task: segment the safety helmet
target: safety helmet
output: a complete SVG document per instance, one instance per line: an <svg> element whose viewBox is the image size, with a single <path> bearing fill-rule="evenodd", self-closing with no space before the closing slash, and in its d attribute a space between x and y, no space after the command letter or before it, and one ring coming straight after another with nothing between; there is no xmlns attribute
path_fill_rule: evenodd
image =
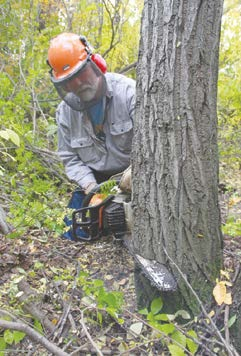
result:
<svg viewBox="0 0 241 356"><path fill-rule="evenodd" d="M48 52L48 62L52 69L52 74L54 79L56 80L65 78L76 70L79 66L83 66L90 54L87 47L81 40L80 36L72 33L63 33L52 39Z"/></svg>
<svg viewBox="0 0 241 356"><path fill-rule="evenodd" d="M90 46L85 37L70 33L62 33L51 40L49 49L47 63L51 67L50 74L51 80L62 99L74 110L83 110L95 104L106 91L106 82L103 74L106 72L106 62L99 54L93 54ZM80 87L86 72L92 74L92 81L89 86L89 95L85 95L81 90L76 90L76 82ZM101 82L101 88L94 88L99 81Z"/></svg>

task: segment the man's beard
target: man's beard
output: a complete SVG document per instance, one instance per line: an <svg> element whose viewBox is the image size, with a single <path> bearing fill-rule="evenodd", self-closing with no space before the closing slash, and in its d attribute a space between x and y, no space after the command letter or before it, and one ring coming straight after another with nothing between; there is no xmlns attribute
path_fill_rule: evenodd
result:
<svg viewBox="0 0 241 356"><path fill-rule="evenodd" d="M94 100L97 95L99 84L98 82L91 85L87 85L84 87L78 92L75 94L84 102L88 102Z"/></svg>

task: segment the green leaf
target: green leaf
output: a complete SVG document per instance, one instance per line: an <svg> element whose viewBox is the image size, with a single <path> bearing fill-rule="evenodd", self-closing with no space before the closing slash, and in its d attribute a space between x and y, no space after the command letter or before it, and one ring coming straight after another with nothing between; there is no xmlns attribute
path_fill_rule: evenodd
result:
<svg viewBox="0 0 241 356"><path fill-rule="evenodd" d="M175 317L180 316L184 319L191 319L191 317L189 313L187 311L183 310L179 310L175 313Z"/></svg>
<svg viewBox="0 0 241 356"><path fill-rule="evenodd" d="M186 339L187 346L191 353L194 354L195 354L198 348L198 344L194 342L194 341L189 338ZM186 333L194 339L198 339L196 332L194 330L190 330Z"/></svg>
<svg viewBox="0 0 241 356"><path fill-rule="evenodd" d="M185 356L185 353L184 352L179 346L175 345L168 345L168 348L170 352L171 356Z"/></svg>
<svg viewBox="0 0 241 356"><path fill-rule="evenodd" d="M147 316L148 317L146 317L149 322L155 321L154 314L151 312L149 312Z"/></svg>
<svg viewBox="0 0 241 356"><path fill-rule="evenodd" d="M104 283L102 280L96 279L95 281L94 279L93 285L98 288L99 287L103 287Z"/></svg>
<svg viewBox="0 0 241 356"><path fill-rule="evenodd" d="M19 343L22 339L23 340L26 335L24 332L17 331L13 331L13 335L15 344Z"/></svg>
<svg viewBox="0 0 241 356"><path fill-rule="evenodd" d="M138 311L138 313L142 315L148 315L148 310L149 309L145 308Z"/></svg>
<svg viewBox="0 0 241 356"><path fill-rule="evenodd" d="M117 322L121 325L123 325L125 321L125 320L121 318L117 318Z"/></svg>
<svg viewBox="0 0 241 356"><path fill-rule="evenodd" d="M34 269L39 270L43 268L44 266L44 264L39 261L36 261L34 265Z"/></svg>
<svg viewBox="0 0 241 356"><path fill-rule="evenodd" d="M158 314L154 316L154 320L167 321L169 321L168 315L166 314Z"/></svg>
<svg viewBox="0 0 241 356"><path fill-rule="evenodd" d="M7 329L8 330L5 330L3 335L4 339L4 340L7 344L12 345L13 341L14 341L14 337L12 331L11 331Z"/></svg>
<svg viewBox="0 0 241 356"><path fill-rule="evenodd" d="M98 312L97 313L97 317L98 321L100 324L101 326L103 322L103 317L102 313Z"/></svg>
<svg viewBox="0 0 241 356"><path fill-rule="evenodd" d="M106 311L110 316L116 320L118 318L118 314L116 313L115 309L108 307L107 306Z"/></svg>
<svg viewBox="0 0 241 356"><path fill-rule="evenodd" d="M4 138L5 140L9 140L9 136L6 130L0 130L0 137Z"/></svg>
<svg viewBox="0 0 241 356"><path fill-rule="evenodd" d="M154 315L158 313L162 308L163 306L163 302L161 298L159 298L161 297L154 299L151 304L151 311Z"/></svg>
<svg viewBox="0 0 241 356"><path fill-rule="evenodd" d="M175 326L172 324L164 324L156 326L156 328L165 334L167 334L168 335L173 333L175 329Z"/></svg>
<svg viewBox="0 0 241 356"><path fill-rule="evenodd" d="M7 345L6 346L6 342L3 337L0 337L0 351L4 351L5 350Z"/></svg>
<svg viewBox="0 0 241 356"><path fill-rule="evenodd" d="M36 319L34 319L34 329L36 330L41 334L43 334L43 329L40 321Z"/></svg>
<svg viewBox="0 0 241 356"><path fill-rule="evenodd" d="M236 321L237 315L236 314L234 315L229 319L228 324L228 328L232 328L231 327Z"/></svg>
<svg viewBox="0 0 241 356"><path fill-rule="evenodd" d="M7 129L7 131L9 138L15 145L19 147L20 145L20 139L18 135L13 131L9 129Z"/></svg>
<svg viewBox="0 0 241 356"><path fill-rule="evenodd" d="M176 342L184 347L186 347L186 336L181 333L180 331L176 330L175 330L173 334L171 336L172 340L176 341Z"/></svg>

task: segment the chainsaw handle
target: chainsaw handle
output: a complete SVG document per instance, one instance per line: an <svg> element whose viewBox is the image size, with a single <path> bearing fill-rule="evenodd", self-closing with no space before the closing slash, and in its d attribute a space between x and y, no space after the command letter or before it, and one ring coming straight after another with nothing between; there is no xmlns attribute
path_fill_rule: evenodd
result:
<svg viewBox="0 0 241 356"><path fill-rule="evenodd" d="M86 237L81 237L80 240L89 241L96 239L97 235L93 234L92 236L93 231L98 227L99 230L100 217L99 213L103 207L107 205L114 197L114 195L110 195L100 203L97 205L93 206L89 206L83 207L74 211L72 214L73 228L73 234L75 239L79 241L79 239L76 234L77 228L83 229L89 235ZM81 222L77 222L77 216L81 217ZM87 213L89 213L90 217L87 217Z"/></svg>
<svg viewBox="0 0 241 356"><path fill-rule="evenodd" d="M100 191L101 187L105 182L101 183L97 185L87 194L86 195L83 200L82 204L82 208L88 207L91 200L94 195Z"/></svg>
<svg viewBox="0 0 241 356"><path fill-rule="evenodd" d="M106 182L107 181L104 181L97 185L87 194L86 195L83 200L82 204L82 208L87 207L88 207L90 202L92 198L95 194L100 192L101 188ZM115 180L118 184L120 181L119 177L118 179L115 179Z"/></svg>

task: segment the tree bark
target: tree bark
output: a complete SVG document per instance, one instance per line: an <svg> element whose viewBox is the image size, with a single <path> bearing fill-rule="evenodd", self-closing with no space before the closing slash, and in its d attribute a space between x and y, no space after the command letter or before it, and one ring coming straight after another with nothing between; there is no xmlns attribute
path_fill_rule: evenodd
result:
<svg viewBox="0 0 241 356"><path fill-rule="evenodd" d="M3 233L4 235L8 234L11 230L9 225L6 221L6 215L2 207L0 205L0 233Z"/></svg>
<svg viewBox="0 0 241 356"><path fill-rule="evenodd" d="M183 299L180 304L186 303L193 312L197 312L197 306L189 289L165 253L164 249L187 277L194 290L198 292L201 300L205 303L211 298L213 285L218 274L222 263L222 237L220 227L220 216L218 200L218 162L216 105L217 91L218 56L222 10L222 0L177 0L171 1L145 0L142 19L140 46L137 70L137 97L133 147L133 208L134 222L133 237L135 250L144 257L166 264L177 280L180 294Z"/></svg>

